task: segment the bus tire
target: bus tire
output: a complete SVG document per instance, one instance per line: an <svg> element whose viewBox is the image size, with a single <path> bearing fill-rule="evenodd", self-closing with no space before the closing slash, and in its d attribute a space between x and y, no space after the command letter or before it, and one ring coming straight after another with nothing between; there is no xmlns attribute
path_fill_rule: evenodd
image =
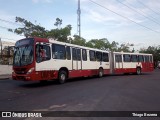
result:
<svg viewBox="0 0 160 120"><path fill-rule="evenodd" d="M99 68L98 75L99 77L103 77L103 69L101 68Z"/></svg>
<svg viewBox="0 0 160 120"><path fill-rule="evenodd" d="M136 69L136 74L139 75L141 74L141 69L142 68L138 67Z"/></svg>
<svg viewBox="0 0 160 120"><path fill-rule="evenodd" d="M59 73L58 78L58 82L61 84L65 83L65 82L67 78L67 72L63 70L62 69Z"/></svg>
<svg viewBox="0 0 160 120"><path fill-rule="evenodd" d="M45 84L49 81L45 80L40 80L40 82L39 80L40 84Z"/></svg>

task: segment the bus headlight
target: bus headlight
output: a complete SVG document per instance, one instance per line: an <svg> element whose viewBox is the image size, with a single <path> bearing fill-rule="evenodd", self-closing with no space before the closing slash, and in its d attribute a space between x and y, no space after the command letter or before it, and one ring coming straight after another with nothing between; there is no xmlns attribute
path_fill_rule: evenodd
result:
<svg viewBox="0 0 160 120"><path fill-rule="evenodd" d="M27 74L29 74L35 69L33 68L32 68L28 70Z"/></svg>

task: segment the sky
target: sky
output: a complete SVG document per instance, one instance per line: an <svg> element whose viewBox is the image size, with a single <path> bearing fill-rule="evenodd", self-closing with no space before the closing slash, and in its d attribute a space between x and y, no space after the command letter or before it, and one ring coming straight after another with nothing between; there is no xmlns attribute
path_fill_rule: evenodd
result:
<svg viewBox="0 0 160 120"><path fill-rule="evenodd" d="M107 38L110 42L115 41L121 44L135 44L131 49L147 48L149 46L156 46L160 45L160 0L100 0L80 0L81 6L81 37L85 38L88 41L92 39L96 39ZM6 28L10 28L14 29L22 26L18 24L14 23L15 21L15 17L21 17L33 23L38 24L44 27L48 30L56 28L54 24L57 17L63 20L61 28L69 24L72 26L72 36L77 33L77 6L78 0L0 0L0 36L2 40L15 41L19 39L24 38L23 37L10 32L8 32ZM6 21L10 21L10 22L3 22ZM15 24L9 23L11 22Z"/></svg>

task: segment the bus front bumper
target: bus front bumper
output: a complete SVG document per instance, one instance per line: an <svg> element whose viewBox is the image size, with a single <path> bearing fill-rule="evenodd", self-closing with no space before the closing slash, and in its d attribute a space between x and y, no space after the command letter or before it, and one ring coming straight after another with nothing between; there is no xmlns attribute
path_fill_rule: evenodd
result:
<svg viewBox="0 0 160 120"><path fill-rule="evenodd" d="M28 74L18 74L12 73L12 79L15 80L26 81L30 81L34 79L33 76L32 76Z"/></svg>

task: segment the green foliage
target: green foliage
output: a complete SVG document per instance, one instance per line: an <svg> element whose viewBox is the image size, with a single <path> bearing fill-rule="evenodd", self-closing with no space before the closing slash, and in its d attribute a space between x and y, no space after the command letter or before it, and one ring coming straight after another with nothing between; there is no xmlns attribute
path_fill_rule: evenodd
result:
<svg viewBox="0 0 160 120"><path fill-rule="evenodd" d="M20 35L24 35L26 37L36 36L39 37L46 37L46 32L45 28L40 26L41 25L35 25L29 21L26 20L20 17L16 17L16 22L17 22L21 23L23 27L16 28L13 32Z"/></svg>
<svg viewBox="0 0 160 120"><path fill-rule="evenodd" d="M78 35L74 35L74 39L70 42L73 44L80 45L81 46L85 46L86 44L86 40L84 38L80 38Z"/></svg>
<svg viewBox="0 0 160 120"><path fill-rule="evenodd" d="M60 27L62 23L62 19L56 18L56 21L54 25L58 27L56 28L60 28Z"/></svg>
<svg viewBox="0 0 160 120"><path fill-rule="evenodd" d="M71 33L71 29L72 29L71 25L67 25L66 27L59 29L53 29L49 31L48 31L46 36L48 37L46 38L53 38L59 40L57 41L65 42L69 43L70 42L68 38L69 35L70 37Z"/></svg>
<svg viewBox="0 0 160 120"><path fill-rule="evenodd" d="M146 49L142 49L141 47L140 52L140 53L144 53L153 54L153 57L155 62L160 61L160 46L155 47L157 46L150 46Z"/></svg>
<svg viewBox="0 0 160 120"><path fill-rule="evenodd" d="M109 47L111 51L118 51L118 47L119 43L114 41L110 44L110 47Z"/></svg>
<svg viewBox="0 0 160 120"><path fill-rule="evenodd" d="M103 38L101 39L93 39L87 42L86 45L88 47L95 48L103 50L109 50L110 46L110 44L108 40L106 39L108 38Z"/></svg>
<svg viewBox="0 0 160 120"><path fill-rule="evenodd" d="M132 52L129 50L129 45L123 44L122 43L118 49L118 51L128 52Z"/></svg>
<svg viewBox="0 0 160 120"><path fill-rule="evenodd" d="M24 35L26 37L34 37L49 38L53 38L63 42L68 42L67 36L68 37L71 33L71 29L72 29L71 25L67 25L66 27L62 28L60 28L60 27L62 23L62 19L56 18L56 21L54 25L58 27L55 29L47 30L43 27L39 25L36 25L32 23L29 21L25 20L25 19L20 17L16 17L16 22L21 23L23 27L16 28L15 30L10 29L7 31L13 32L19 35Z"/></svg>
<svg viewBox="0 0 160 120"><path fill-rule="evenodd" d="M89 42L86 42L86 47L94 48L94 46L92 42L91 41L87 41Z"/></svg>

